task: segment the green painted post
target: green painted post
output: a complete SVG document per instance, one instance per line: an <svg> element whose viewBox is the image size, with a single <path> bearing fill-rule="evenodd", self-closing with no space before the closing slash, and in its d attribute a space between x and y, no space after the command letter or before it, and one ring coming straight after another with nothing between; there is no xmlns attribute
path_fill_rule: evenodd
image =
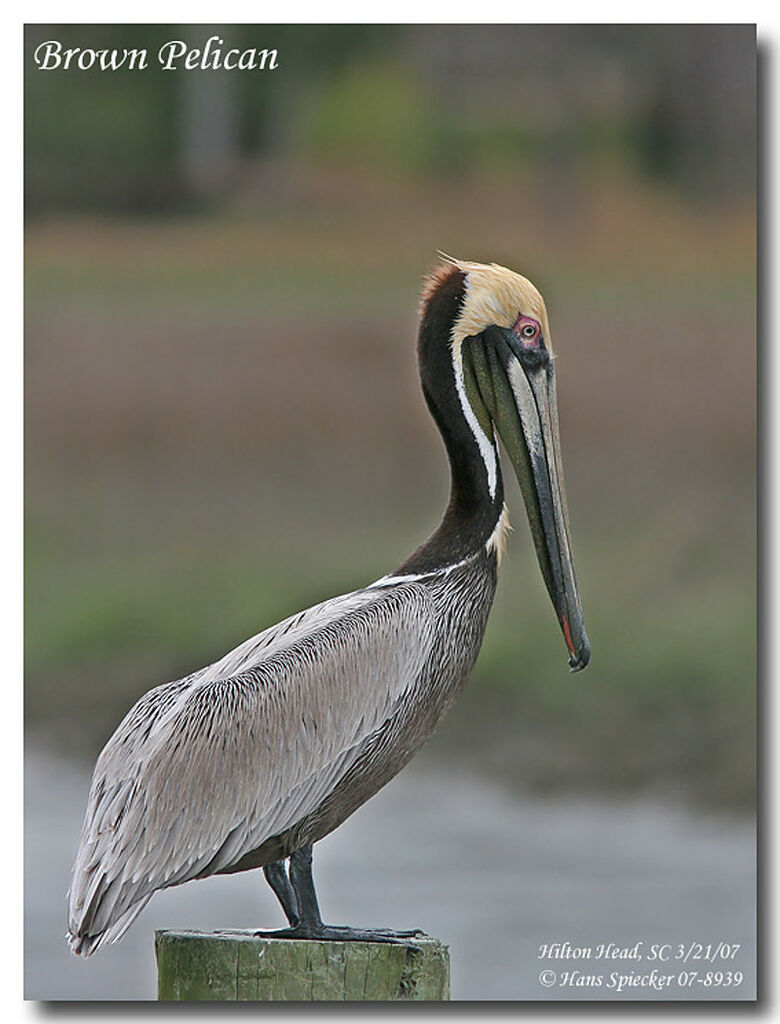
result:
<svg viewBox="0 0 780 1024"><path fill-rule="evenodd" d="M196 932L198 931L156 931L155 945L158 968L158 999L162 1001L373 1001L450 1000L449 949L436 938L421 935L413 940L420 952L398 945L362 942L341 942L258 938L250 931Z"/></svg>

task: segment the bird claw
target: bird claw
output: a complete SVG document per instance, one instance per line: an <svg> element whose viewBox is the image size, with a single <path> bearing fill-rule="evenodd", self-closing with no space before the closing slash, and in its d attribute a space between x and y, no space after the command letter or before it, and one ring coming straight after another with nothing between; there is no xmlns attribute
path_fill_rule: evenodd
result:
<svg viewBox="0 0 780 1024"><path fill-rule="evenodd" d="M263 930L255 930L252 935L257 938L288 939L351 942L369 942L400 945L416 953L423 953L422 948L408 939L426 934L422 930L398 931L390 929L366 929L343 926L330 926L308 927L298 926L267 931Z"/></svg>
<svg viewBox="0 0 780 1024"><path fill-rule="evenodd" d="M401 938L420 937L427 937L427 934L424 930L417 928L409 930L397 930L380 928L382 929L371 929L378 934L392 936Z"/></svg>
<svg viewBox="0 0 780 1024"><path fill-rule="evenodd" d="M255 930L252 937L259 938L276 938L280 939L291 938L300 938L305 937L298 934L296 930L290 927L272 930Z"/></svg>

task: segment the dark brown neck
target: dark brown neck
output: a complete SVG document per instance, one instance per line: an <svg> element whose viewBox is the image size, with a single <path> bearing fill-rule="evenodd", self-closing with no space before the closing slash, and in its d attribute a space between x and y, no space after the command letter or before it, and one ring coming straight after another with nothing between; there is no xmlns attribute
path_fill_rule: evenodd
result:
<svg viewBox="0 0 780 1024"><path fill-rule="evenodd" d="M483 438L481 448L473 424L467 420L464 408L465 394L459 394L453 362L450 335L463 303L465 275L454 267L452 272L442 283L428 302L421 323L418 342L418 358L423 391L428 407L441 434L449 459L451 471L450 501L437 531L398 568L398 573L415 573L426 572L461 561L483 548L495 529L503 509L503 488L497 452L493 438ZM492 455L490 468L486 460L486 448L488 459Z"/></svg>

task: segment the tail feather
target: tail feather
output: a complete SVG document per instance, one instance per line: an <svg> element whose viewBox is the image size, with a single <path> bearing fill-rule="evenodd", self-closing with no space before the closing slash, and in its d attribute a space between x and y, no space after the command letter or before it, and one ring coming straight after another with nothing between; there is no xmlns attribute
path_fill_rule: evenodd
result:
<svg viewBox="0 0 780 1024"><path fill-rule="evenodd" d="M118 941L145 907L151 897L151 893L131 906L115 921L108 928L91 932L86 924L77 925L68 932L66 936L71 950L74 954L86 957L91 955L105 943L113 943Z"/></svg>

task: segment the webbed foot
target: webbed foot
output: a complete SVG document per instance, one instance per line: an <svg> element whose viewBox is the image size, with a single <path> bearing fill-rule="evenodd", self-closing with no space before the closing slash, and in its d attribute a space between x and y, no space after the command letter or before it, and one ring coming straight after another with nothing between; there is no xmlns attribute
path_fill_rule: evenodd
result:
<svg viewBox="0 0 780 1024"><path fill-rule="evenodd" d="M405 931L396 931L389 929L368 929L345 926L316 925L306 926L299 924L297 926L268 931L259 930L253 933L257 937L287 939L317 940L347 942L370 942L400 945L417 952L422 952L419 946L410 941L412 937L425 935L420 929Z"/></svg>

